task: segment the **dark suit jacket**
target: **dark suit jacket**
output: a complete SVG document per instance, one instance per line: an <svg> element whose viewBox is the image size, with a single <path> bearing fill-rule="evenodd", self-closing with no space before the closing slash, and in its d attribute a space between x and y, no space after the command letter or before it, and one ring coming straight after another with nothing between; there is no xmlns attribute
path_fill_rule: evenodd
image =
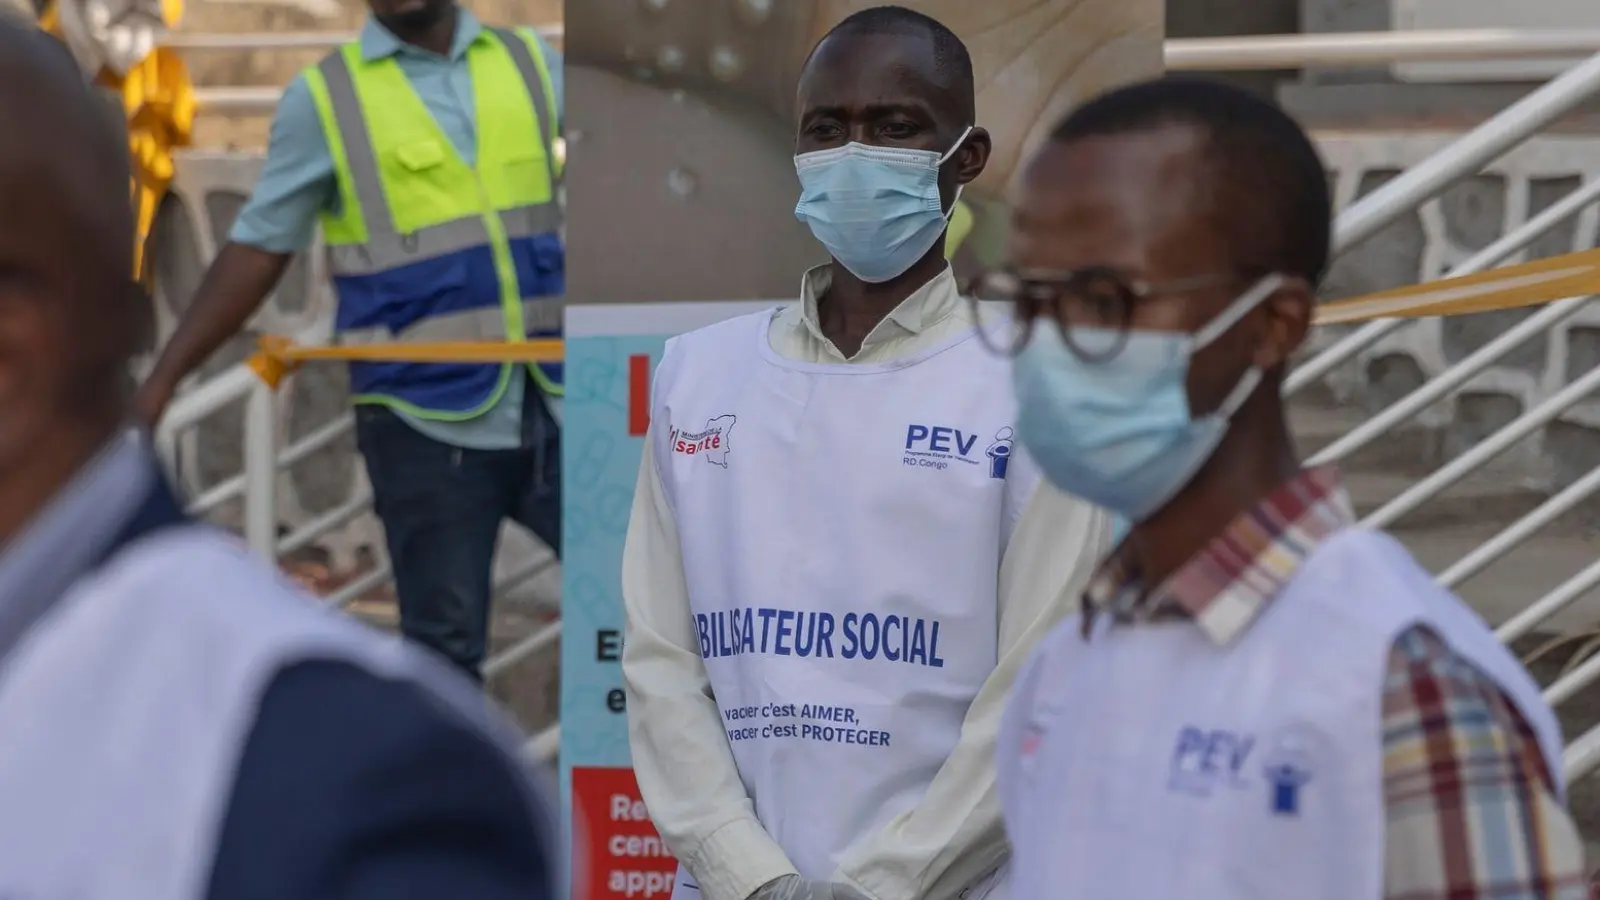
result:
<svg viewBox="0 0 1600 900"><path fill-rule="evenodd" d="M343 662L319 661L291 665L269 687L243 754L217 847L206 900L555 900L557 867L549 855L548 819L530 810L514 763L474 732L453 721L412 685L385 680Z"/></svg>
<svg viewBox="0 0 1600 900"><path fill-rule="evenodd" d="M213 855L206 900L555 900L557 867L551 855L552 820L548 810L531 808L522 765L413 685L377 676L344 661L299 662L278 673L263 695L241 756ZM145 483L123 485L146 496L98 556L97 565L141 537L190 521L152 462ZM0 658L15 640L56 602L61 592L40 590L0 636ZM150 453L131 446L122 453Z"/></svg>

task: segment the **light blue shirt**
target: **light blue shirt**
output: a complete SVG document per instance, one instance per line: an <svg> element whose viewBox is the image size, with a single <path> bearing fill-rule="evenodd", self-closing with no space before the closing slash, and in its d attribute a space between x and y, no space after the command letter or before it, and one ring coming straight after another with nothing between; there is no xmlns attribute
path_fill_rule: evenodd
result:
<svg viewBox="0 0 1600 900"><path fill-rule="evenodd" d="M325 139L317 109L302 75L296 77L287 87L279 103L272 126L267 157L253 193L233 224L229 240L275 253L296 253L310 246L321 211L337 211L339 203L334 164ZM463 7L448 58L407 44L370 18L360 36L361 54L367 60L393 57L431 114L469 165L476 161L476 125L471 80L464 54L483 29L478 19ZM411 425L430 437L456 446L480 449L509 449L520 445L522 400L526 378L514 377L499 403L482 415L459 423L422 420L401 414ZM556 98L558 119L564 119L562 56L539 38Z"/></svg>

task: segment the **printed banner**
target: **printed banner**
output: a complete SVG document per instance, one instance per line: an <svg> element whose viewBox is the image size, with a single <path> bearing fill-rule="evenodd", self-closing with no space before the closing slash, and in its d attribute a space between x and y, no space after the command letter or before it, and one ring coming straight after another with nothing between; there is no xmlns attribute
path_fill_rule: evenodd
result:
<svg viewBox="0 0 1600 900"><path fill-rule="evenodd" d="M671 897L677 862L664 846L651 823L630 768L575 767L571 770L573 850L570 867L574 898L582 900L642 900Z"/></svg>
<svg viewBox="0 0 1600 900"><path fill-rule="evenodd" d="M622 552L649 419L651 375L669 338L729 317L777 305L759 302L733 302L568 306L566 326L566 392L563 411L563 621L561 655L561 781L571 847L573 900L608 900L669 895L675 862L659 843L634 783L628 749L625 700L620 666L624 621L620 584ZM658 891L665 871L665 893Z"/></svg>

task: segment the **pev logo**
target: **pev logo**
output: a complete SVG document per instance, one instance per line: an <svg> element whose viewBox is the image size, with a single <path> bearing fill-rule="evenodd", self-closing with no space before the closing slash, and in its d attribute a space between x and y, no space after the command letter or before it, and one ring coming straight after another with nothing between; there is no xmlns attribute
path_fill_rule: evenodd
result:
<svg viewBox="0 0 1600 900"><path fill-rule="evenodd" d="M669 431L669 445L673 453L705 458L710 464L724 468L728 467L727 456L731 448L730 433L737 420L733 414L712 417L701 430L694 432L684 431L675 426Z"/></svg>
<svg viewBox="0 0 1600 900"><path fill-rule="evenodd" d="M951 427L910 424L907 430L903 450L902 462L904 466L942 470L957 462L972 465L987 465L990 477L996 479L1005 479L1014 444L1013 430L1009 426L1001 428L982 450L978 450L979 435Z"/></svg>
<svg viewBox="0 0 1600 900"><path fill-rule="evenodd" d="M1206 798L1221 787L1241 788L1248 784L1246 766L1257 744L1254 735L1231 730L1204 728L1191 724L1180 728L1171 756L1167 787L1173 791Z"/></svg>

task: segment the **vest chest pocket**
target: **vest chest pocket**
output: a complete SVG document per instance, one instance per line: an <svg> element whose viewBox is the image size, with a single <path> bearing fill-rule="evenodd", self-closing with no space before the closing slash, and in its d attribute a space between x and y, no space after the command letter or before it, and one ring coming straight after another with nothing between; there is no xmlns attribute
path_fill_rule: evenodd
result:
<svg viewBox="0 0 1600 900"><path fill-rule="evenodd" d="M506 153L503 168L511 203L518 206L546 204L552 201L551 163L545 149L530 140L527 145Z"/></svg>
<svg viewBox="0 0 1600 900"><path fill-rule="evenodd" d="M464 201L460 189L472 176L463 172L465 164L457 158L455 166L449 165L456 152L436 139L421 139L400 144L387 152L388 161L386 179L391 184L389 201L397 228L403 233L414 231L421 224L438 224L470 214L477 206L476 200Z"/></svg>
<svg viewBox="0 0 1600 900"><path fill-rule="evenodd" d="M510 238L511 251L521 298L550 298L547 302L558 307L552 317L546 313L524 323L530 335L537 332L558 333L560 328L559 297L565 293L564 272L564 249L558 236L549 233Z"/></svg>
<svg viewBox="0 0 1600 900"><path fill-rule="evenodd" d="M396 148L395 154L400 163L410 172L421 172L439 165L445 160L444 150L436 140L423 140L402 145Z"/></svg>

